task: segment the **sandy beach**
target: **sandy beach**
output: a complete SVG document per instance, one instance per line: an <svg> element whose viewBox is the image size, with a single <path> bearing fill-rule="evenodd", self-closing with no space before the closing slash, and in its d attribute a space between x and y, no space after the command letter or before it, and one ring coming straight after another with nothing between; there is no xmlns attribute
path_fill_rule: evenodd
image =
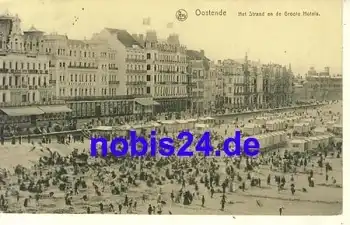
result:
<svg viewBox="0 0 350 225"><path fill-rule="evenodd" d="M342 213L342 158L328 156L326 160L332 165L333 169L328 175L336 180L336 184L326 183L324 169L308 165L306 170L314 170L315 187L309 188L307 176L301 167L294 176L294 182L296 186L296 192L293 196L289 188L291 183L290 178L292 174L278 171L271 171L268 166L261 165L253 173L261 178L261 188L247 186L247 190L242 192L236 183L235 191L226 193L227 203L224 210L220 210L220 186L212 199L209 192L201 182L199 185L200 194L205 196L205 207L201 207L201 201L200 197L195 197L191 205L185 205L171 202L170 193L181 189L181 185L167 179L160 185L149 187L143 182L139 182L137 187L129 186L127 193L128 197L137 201L137 209L132 213L147 214L147 204L157 204L157 194L161 193L163 199L166 203L163 209L166 215L169 210L172 214L201 215L223 214L242 215L277 215L279 207L284 207L283 215L336 215ZM73 206L65 206L64 193L52 185L44 191L43 196L47 196L51 192L55 193L54 198L44 197L37 203L33 200L27 208L23 208L23 199L31 194L27 192L20 192L20 199L17 203L15 196L9 198L9 207L13 212L60 213L85 213L88 205L92 212L100 213L98 209L99 202L112 203L118 203L123 201L125 194L112 196L108 182L104 185L104 191L101 196L96 196L91 182L98 182L97 174L91 170L84 176L89 188L79 190L79 194L73 197ZM34 147L28 143L16 144L5 143L5 145L0 147L1 157L1 168L12 169L19 164L30 169L38 158L50 154L38 150L28 151ZM53 143L43 145L63 156L68 155L76 148L80 150L84 149L89 152L89 141L85 140L84 144L76 142L69 145ZM267 184L267 175L270 174L286 176L286 190L279 191L275 183ZM233 124L226 124L212 129L224 136L225 126L230 130L234 129ZM223 158L216 158L222 177L225 177L225 164ZM19 190L14 176L10 176L8 190ZM73 175L71 167L67 168L71 180L81 177L83 175ZM164 176L166 168L162 168L157 172L160 177ZM85 194L91 196L88 201L82 201L81 196ZM108 170L118 170L118 166L111 166ZM239 171L245 181L245 171ZM189 192L194 192L193 186L188 186ZM0 193L5 194L5 188L1 187ZM147 196L147 201L142 201L143 195ZM55 168L47 168L43 171L51 171ZM301 188L306 188L308 192L303 192ZM329 110L325 105L324 110ZM279 149L281 154L284 149ZM257 200L261 203L259 207ZM312 110L307 112L312 114ZM311 160L316 162L316 158ZM32 168L32 173L36 170Z"/></svg>

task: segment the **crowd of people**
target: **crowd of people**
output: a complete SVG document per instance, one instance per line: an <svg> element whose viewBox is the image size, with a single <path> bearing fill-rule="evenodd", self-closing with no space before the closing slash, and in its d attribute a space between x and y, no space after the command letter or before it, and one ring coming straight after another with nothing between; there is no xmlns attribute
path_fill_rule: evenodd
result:
<svg viewBox="0 0 350 225"><path fill-rule="evenodd" d="M12 213L95 213L136 214L235 214L234 206L244 204L245 199L254 200L257 214L265 207L270 207L269 199L279 200L282 204L274 204L274 214L283 215L289 208L285 203L297 204L304 202L315 204L341 205L341 202L318 198L309 200L308 195L318 188L325 188L336 192L341 191L342 185L336 167L342 156L341 152L334 143L322 150L310 152L292 152L287 147L264 152L254 159L243 156L231 158L225 157L206 156L196 152L193 157L186 158L170 157L129 157L117 158L112 156L91 158L88 147L89 135L100 135L102 134L85 132L68 135L45 136L41 139L32 139L28 136L27 140L14 139L9 142L2 142L2 146L18 145L26 151L25 155L36 154L39 158L30 165L18 165L14 167L0 169L0 211ZM220 149L224 139L235 128L244 126L251 118L229 123L219 120L211 128L213 150ZM326 106L313 110L320 123L332 114ZM168 136L177 135L163 128L158 133ZM302 115L310 112L286 112L286 116L298 113ZM91 127L100 122L95 120L87 125ZM58 149L70 149L66 155ZM121 121L109 120L104 122L109 124ZM140 135L147 137L147 133L141 130ZM175 140L175 146L179 147L182 143Z"/></svg>

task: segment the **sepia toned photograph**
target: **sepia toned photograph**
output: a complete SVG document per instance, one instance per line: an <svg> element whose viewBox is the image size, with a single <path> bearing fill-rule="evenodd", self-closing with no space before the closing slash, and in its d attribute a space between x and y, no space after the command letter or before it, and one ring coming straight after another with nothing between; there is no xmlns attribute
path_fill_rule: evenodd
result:
<svg viewBox="0 0 350 225"><path fill-rule="evenodd" d="M343 193L343 144L342 19L342 0L336 0L179 0L175 1L165 0L0 0L0 212L31 214L115 214L174 215L342 215ZM254 138L258 143L257 150L259 154L252 156L246 154L246 141ZM133 154L130 145L114 142L122 139L129 143L135 142L135 151L146 150L145 154ZM170 147L175 150L173 154L166 156L159 154ZM130 149L125 155L117 157L115 152ZM107 142L95 145L95 154L92 143L103 139ZM191 152L189 156L179 155L180 151ZM181 138L184 133L190 133L191 137ZM162 141L163 137L169 140L165 145Z"/></svg>

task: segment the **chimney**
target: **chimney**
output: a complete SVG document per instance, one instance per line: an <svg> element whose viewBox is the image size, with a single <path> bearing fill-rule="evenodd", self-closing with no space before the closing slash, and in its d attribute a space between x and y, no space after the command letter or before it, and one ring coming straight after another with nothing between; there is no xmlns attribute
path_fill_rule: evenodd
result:
<svg viewBox="0 0 350 225"><path fill-rule="evenodd" d="M205 57L205 53L204 50L200 50L200 55L203 57Z"/></svg>
<svg viewBox="0 0 350 225"><path fill-rule="evenodd" d="M152 30L151 31L147 31L146 36L146 40L152 42L156 42L158 40L156 31Z"/></svg>
<svg viewBox="0 0 350 225"><path fill-rule="evenodd" d="M167 39L167 42L170 44L176 45L180 45L179 39L178 35L174 34L170 34Z"/></svg>
<svg viewBox="0 0 350 225"><path fill-rule="evenodd" d="M325 73L328 73L329 75L330 69L329 67L325 67L324 69Z"/></svg>

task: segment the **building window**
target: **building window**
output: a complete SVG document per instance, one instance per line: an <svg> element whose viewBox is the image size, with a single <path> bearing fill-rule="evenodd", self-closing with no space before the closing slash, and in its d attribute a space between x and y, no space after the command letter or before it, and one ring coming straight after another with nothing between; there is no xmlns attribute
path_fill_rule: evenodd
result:
<svg viewBox="0 0 350 225"><path fill-rule="evenodd" d="M147 53L147 59L151 59L151 54L149 53Z"/></svg>
<svg viewBox="0 0 350 225"><path fill-rule="evenodd" d="M146 89L146 93L149 94L150 94L151 90L150 87L147 87Z"/></svg>
<svg viewBox="0 0 350 225"><path fill-rule="evenodd" d="M151 70L151 65L147 64L147 70Z"/></svg>
<svg viewBox="0 0 350 225"><path fill-rule="evenodd" d="M146 79L148 80L146 81L151 81L151 76L149 75L147 75Z"/></svg>

